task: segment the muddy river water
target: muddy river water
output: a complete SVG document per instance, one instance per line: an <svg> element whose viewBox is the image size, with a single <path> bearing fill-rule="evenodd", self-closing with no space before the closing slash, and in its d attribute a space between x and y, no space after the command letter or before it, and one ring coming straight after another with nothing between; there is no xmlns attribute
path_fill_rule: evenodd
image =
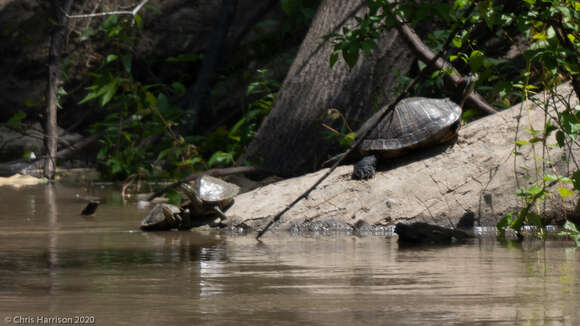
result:
<svg viewBox="0 0 580 326"><path fill-rule="evenodd" d="M116 192L41 185L17 189L0 186L0 325L47 325L76 324L117 325L580 325L580 251L569 241L531 241L516 245L503 245L491 239L478 239L466 244L447 247L399 248L395 237L363 237L331 235L307 237L268 233L260 244L251 236L190 232L143 233L136 227L148 210L120 200ZM80 212L86 203L77 196L98 195L107 200L92 218L81 217Z"/></svg>

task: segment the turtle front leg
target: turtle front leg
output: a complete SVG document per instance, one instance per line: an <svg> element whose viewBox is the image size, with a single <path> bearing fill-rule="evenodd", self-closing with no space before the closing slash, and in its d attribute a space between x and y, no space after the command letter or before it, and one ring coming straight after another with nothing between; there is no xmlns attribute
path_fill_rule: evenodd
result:
<svg viewBox="0 0 580 326"><path fill-rule="evenodd" d="M353 168L352 179L359 180L364 180L373 178L375 174L375 167L377 159L376 159L375 155L370 155L365 157L355 164Z"/></svg>
<svg viewBox="0 0 580 326"><path fill-rule="evenodd" d="M218 217L209 223L211 227L222 227L226 225L222 223L228 218L219 206L220 205L216 205L213 209Z"/></svg>
<svg viewBox="0 0 580 326"><path fill-rule="evenodd" d="M182 219L179 213L174 212L170 207L164 205L162 206L161 206L163 214L165 218L166 222L174 228L178 227L182 222Z"/></svg>
<svg viewBox="0 0 580 326"><path fill-rule="evenodd" d="M180 214L181 219L178 228L180 230L189 230L193 227L192 225L190 211L188 210L182 210L182 212Z"/></svg>

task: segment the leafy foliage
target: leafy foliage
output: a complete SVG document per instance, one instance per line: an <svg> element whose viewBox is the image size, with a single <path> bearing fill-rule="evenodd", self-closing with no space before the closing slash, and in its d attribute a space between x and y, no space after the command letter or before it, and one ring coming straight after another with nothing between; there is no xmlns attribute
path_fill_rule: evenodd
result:
<svg viewBox="0 0 580 326"><path fill-rule="evenodd" d="M185 95L186 88L180 81L174 81L169 84L142 84L135 76L134 68L133 43L135 30L125 21L115 16L111 16L103 22L99 28L86 34L92 37L101 37L107 40L114 52L104 55L102 61L91 74L92 82L86 89L86 95L78 104L97 103L105 115L103 119L93 124L91 130L96 133L102 133L101 147L97 157L104 163L101 171L106 178L126 180L181 177L195 171L215 167L232 165L255 134L260 121L268 113L279 85L267 79L267 70L258 70L256 77L248 86L246 97L249 103L241 119L232 125L220 125L205 136L180 136L187 112L175 100ZM200 60L200 55L184 54L168 58L167 62L190 62Z"/></svg>
<svg viewBox="0 0 580 326"><path fill-rule="evenodd" d="M574 223L570 221L566 221L564 225L563 226L564 231L560 232L559 235L562 236L567 237L571 237L574 241L577 247L580 247L580 232L577 227Z"/></svg>

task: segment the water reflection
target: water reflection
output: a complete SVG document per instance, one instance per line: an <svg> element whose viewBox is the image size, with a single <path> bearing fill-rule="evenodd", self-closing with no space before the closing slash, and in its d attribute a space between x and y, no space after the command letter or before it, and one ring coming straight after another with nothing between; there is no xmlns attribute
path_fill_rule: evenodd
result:
<svg viewBox="0 0 580 326"><path fill-rule="evenodd" d="M77 194L85 190L57 187L38 187L15 193L0 188L0 299L0 318L19 314L41 316L84 314L94 316L98 324L242 325L300 324L315 325L362 325L375 324L398 325L577 325L580 291L578 252L569 241L538 241L500 244L491 239L483 239L456 246L399 248L394 238L372 237L328 236L313 238L286 236L257 243L253 238L197 232L141 233L136 228L145 212L132 205L107 201L90 220L79 215L84 203L77 200Z"/></svg>

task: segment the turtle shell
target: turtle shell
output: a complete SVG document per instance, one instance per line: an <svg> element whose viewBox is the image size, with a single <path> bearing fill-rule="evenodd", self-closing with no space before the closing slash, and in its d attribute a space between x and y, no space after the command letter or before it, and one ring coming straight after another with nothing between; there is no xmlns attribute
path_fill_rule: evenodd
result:
<svg viewBox="0 0 580 326"><path fill-rule="evenodd" d="M239 188L237 185L229 183L221 179L209 176L202 176L196 180L194 187L195 190L203 202L209 204L220 204L231 201L239 192Z"/></svg>
<svg viewBox="0 0 580 326"><path fill-rule="evenodd" d="M166 217L164 212L164 208L169 211L175 214L180 213L180 208L174 205L162 203L163 204L157 204L150 212L141 223L140 228L145 231L158 231L169 230L178 227Z"/></svg>
<svg viewBox="0 0 580 326"><path fill-rule="evenodd" d="M456 134L459 125L462 109L448 98L440 99L413 97L400 101L397 105L377 126L361 143L359 149L363 154L372 153L388 158L399 156L406 150L438 143L445 141ZM388 106L375 113L361 128L359 134L370 128Z"/></svg>

